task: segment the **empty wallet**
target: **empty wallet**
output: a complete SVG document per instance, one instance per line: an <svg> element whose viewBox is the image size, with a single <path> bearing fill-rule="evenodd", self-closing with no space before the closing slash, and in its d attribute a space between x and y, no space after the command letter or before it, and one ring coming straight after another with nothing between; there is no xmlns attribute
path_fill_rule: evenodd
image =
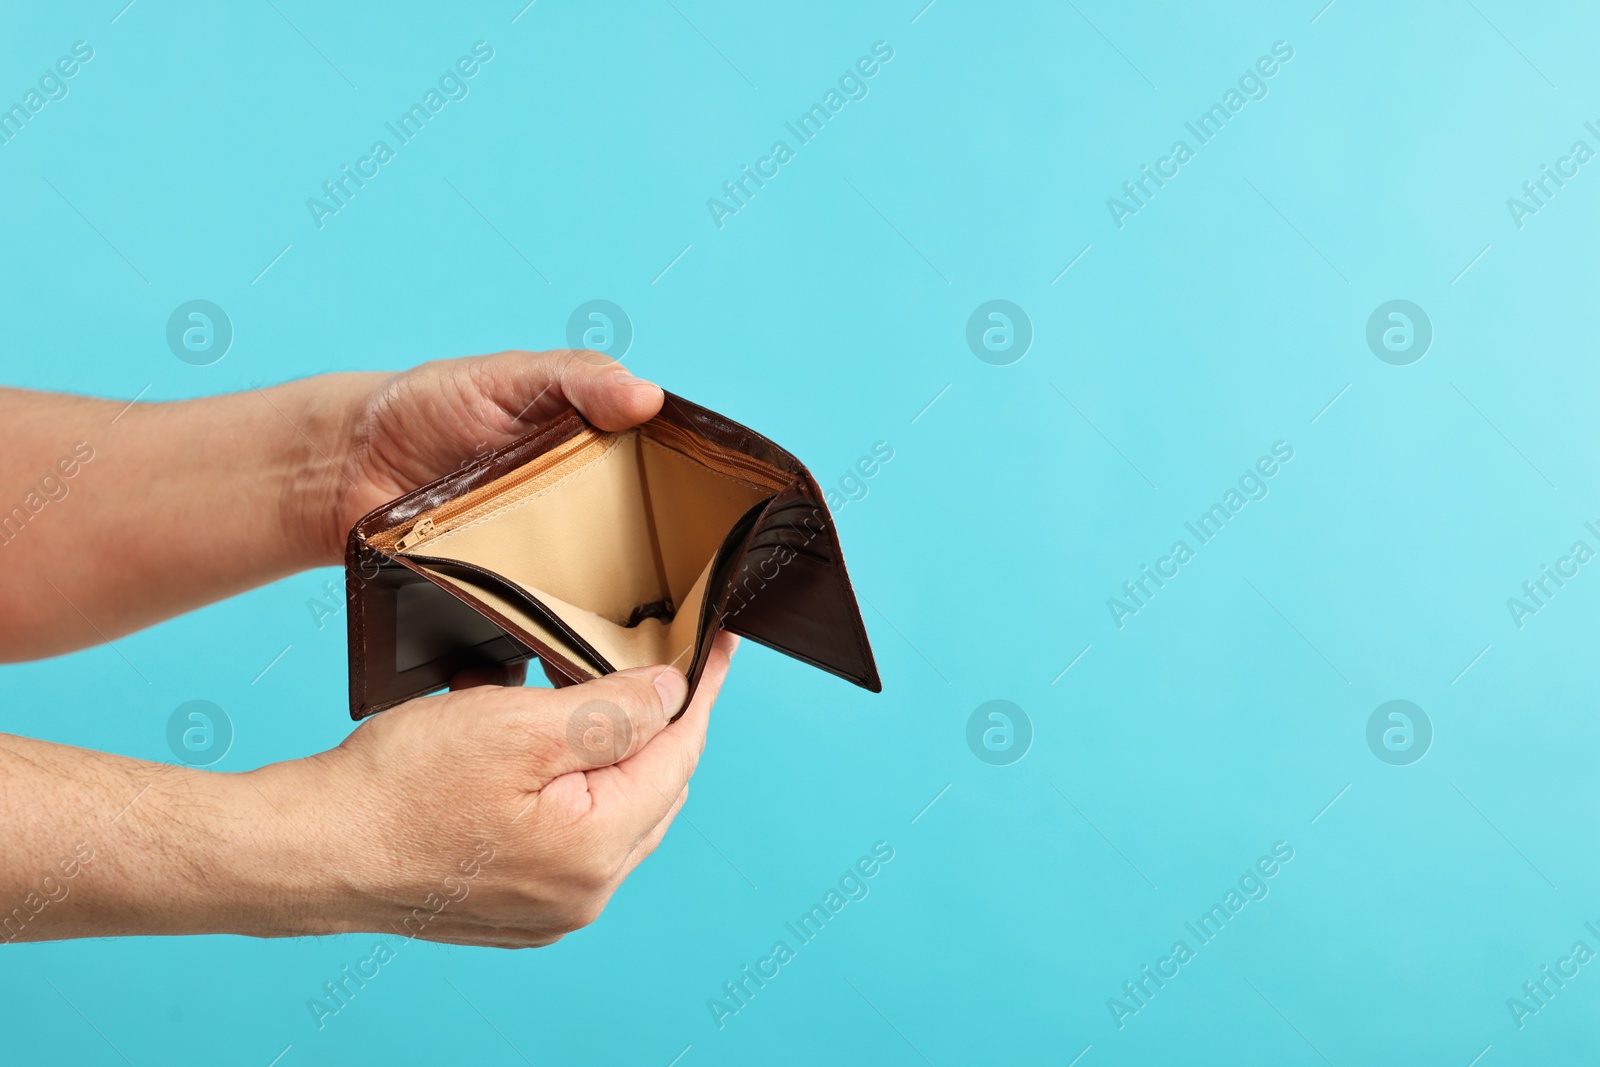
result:
<svg viewBox="0 0 1600 1067"><path fill-rule="evenodd" d="M661 414L640 427L620 432L601 432L572 409L528 435L369 513L353 527L345 550L351 714L354 720L444 687L462 669L539 659L569 683L632 667L668 662L683 669L694 692L718 628L728 630L879 693L881 684L829 510L814 478L794 456L747 428L668 392Z"/></svg>

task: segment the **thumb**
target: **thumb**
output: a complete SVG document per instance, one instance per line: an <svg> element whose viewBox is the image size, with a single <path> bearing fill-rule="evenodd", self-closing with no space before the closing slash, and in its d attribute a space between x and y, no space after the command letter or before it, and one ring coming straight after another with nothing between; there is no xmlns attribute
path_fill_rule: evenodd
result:
<svg viewBox="0 0 1600 1067"><path fill-rule="evenodd" d="M636 377L619 363L600 353L580 350L557 353L559 379L564 396L594 425L605 431L618 431L642 424L658 414L664 401L664 391L655 384Z"/></svg>
<svg viewBox="0 0 1600 1067"><path fill-rule="evenodd" d="M595 351L563 350L540 353L512 351L476 358L470 379L474 387L495 407L507 414L517 427L542 423L571 404L595 427L612 432L638 426L658 414L665 395L658 385L636 378L613 359Z"/></svg>
<svg viewBox="0 0 1600 1067"><path fill-rule="evenodd" d="M573 771L584 771L614 764L634 754L656 736L683 707L688 689L687 680L680 670L669 666L650 666L626 670L558 690L527 689L505 691L513 697L513 714L521 720L530 749L528 755L540 762L540 771L551 779Z"/></svg>

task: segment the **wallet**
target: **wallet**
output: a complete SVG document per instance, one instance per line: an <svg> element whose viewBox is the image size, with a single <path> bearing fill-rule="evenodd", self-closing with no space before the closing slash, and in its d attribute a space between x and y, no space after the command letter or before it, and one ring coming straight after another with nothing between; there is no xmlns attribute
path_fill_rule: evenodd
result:
<svg viewBox="0 0 1600 1067"><path fill-rule="evenodd" d="M667 662L685 671L693 694L717 630L723 628L878 693L881 684L830 512L816 480L794 456L745 426L669 393L660 414L637 429L601 432L572 408L533 432L367 514L351 529L345 559L352 719L358 719L443 687L462 669L540 659L555 677L572 684L631 667Z"/></svg>

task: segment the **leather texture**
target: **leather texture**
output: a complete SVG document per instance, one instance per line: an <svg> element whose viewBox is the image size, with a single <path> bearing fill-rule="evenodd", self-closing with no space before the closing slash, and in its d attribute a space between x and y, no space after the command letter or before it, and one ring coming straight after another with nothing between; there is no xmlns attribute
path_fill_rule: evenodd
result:
<svg viewBox="0 0 1600 1067"><path fill-rule="evenodd" d="M443 687L462 668L539 659L571 683L647 663L676 662L696 688L716 630L726 629L879 693L881 684L830 512L815 479L794 456L748 428L668 392L661 414L639 429L605 435L571 409L532 433L373 511L352 528L345 550L351 715L355 720Z"/></svg>

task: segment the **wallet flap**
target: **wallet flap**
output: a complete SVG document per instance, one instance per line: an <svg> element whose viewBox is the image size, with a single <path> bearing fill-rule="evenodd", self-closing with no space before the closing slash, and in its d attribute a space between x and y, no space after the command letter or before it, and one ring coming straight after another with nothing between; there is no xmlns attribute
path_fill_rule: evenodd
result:
<svg viewBox="0 0 1600 1067"><path fill-rule="evenodd" d="M846 679L875 693L883 689L858 605L846 572L835 526L815 482L798 484L769 501L753 530L743 559L731 578L721 616L722 627Z"/></svg>

